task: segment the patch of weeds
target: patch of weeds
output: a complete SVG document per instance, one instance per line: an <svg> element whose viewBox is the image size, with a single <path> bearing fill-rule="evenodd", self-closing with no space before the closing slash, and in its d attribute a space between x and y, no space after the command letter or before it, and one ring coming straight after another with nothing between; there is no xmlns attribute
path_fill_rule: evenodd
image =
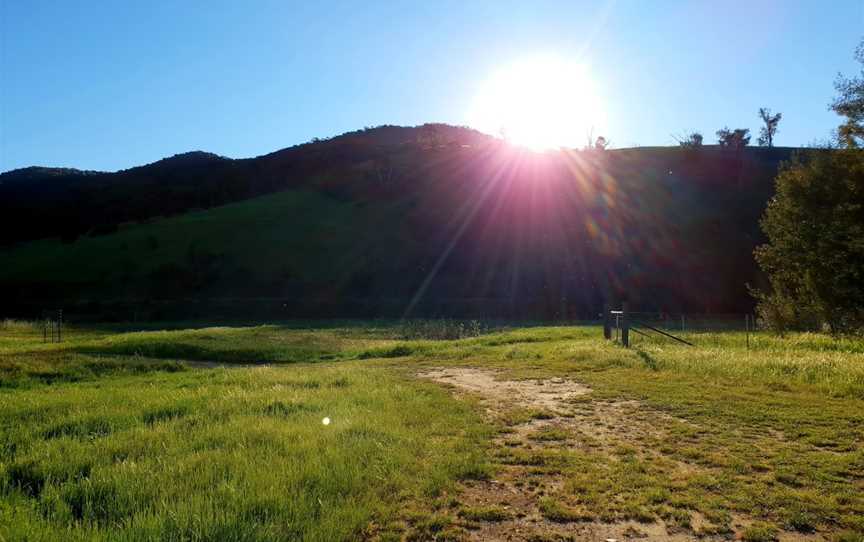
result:
<svg viewBox="0 0 864 542"><path fill-rule="evenodd" d="M87 419L63 422L55 425L44 431L42 436L47 439L65 437L88 438L96 438L108 435L115 429L109 420L102 418L91 418Z"/></svg>
<svg viewBox="0 0 864 542"><path fill-rule="evenodd" d="M347 387L351 384L348 378L342 377L337 377L330 380L326 385L331 388L343 388Z"/></svg>
<svg viewBox="0 0 864 542"><path fill-rule="evenodd" d="M411 524L411 530L407 534L405 538L407 542L423 542L431 540L440 541L456 541L462 539L461 532L453 528L451 519L444 515L424 515L418 514L409 520Z"/></svg>
<svg viewBox="0 0 864 542"><path fill-rule="evenodd" d="M505 521L511 518L511 514L506 510L500 507L492 506L485 507L474 507L464 508L459 511L459 516L470 521L477 521L496 522Z"/></svg>
<svg viewBox="0 0 864 542"><path fill-rule="evenodd" d="M548 420L553 419L557 416L553 412L546 410L534 410L528 414L532 419L543 420Z"/></svg>
<svg viewBox="0 0 864 542"><path fill-rule="evenodd" d="M298 381L290 381L283 383L287 387L298 389L317 389L321 388L321 382L317 380L302 380Z"/></svg>
<svg viewBox="0 0 864 542"><path fill-rule="evenodd" d="M542 359L542 355L539 353L534 353L518 348L513 348L508 350L504 357L509 360L520 359Z"/></svg>
<svg viewBox="0 0 864 542"><path fill-rule="evenodd" d="M655 515L646 507L633 503L627 503L622 510L623 515L628 519L632 519L641 523L652 523L655 519Z"/></svg>
<svg viewBox="0 0 864 542"><path fill-rule="evenodd" d="M316 409L306 404L295 402L290 402L276 401L266 406L263 410L264 415L279 417L289 417L300 413L314 411Z"/></svg>
<svg viewBox="0 0 864 542"><path fill-rule="evenodd" d="M807 533L814 532L816 529L816 518L811 514L804 510L796 509L798 510L793 510L785 522L785 526L790 529L798 532Z"/></svg>
<svg viewBox="0 0 864 542"><path fill-rule="evenodd" d="M653 488L645 491L645 496L647 500L650 504L660 504L668 501L670 497L670 492L665 488Z"/></svg>
<svg viewBox="0 0 864 542"><path fill-rule="evenodd" d="M512 465L519 465L536 467L559 466L566 462L566 457L549 451L537 451L509 448L500 452L499 459L502 463Z"/></svg>
<svg viewBox="0 0 864 542"><path fill-rule="evenodd" d="M338 433L337 438L339 441L347 444L353 447L357 447L366 444L371 444L380 449L385 449L396 445L398 441L395 436L379 430L363 425L348 428Z"/></svg>
<svg viewBox="0 0 864 542"><path fill-rule="evenodd" d="M691 529L691 516L688 510L676 508L663 507L662 511L660 514L663 518L677 527L683 529Z"/></svg>
<svg viewBox="0 0 864 542"><path fill-rule="evenodd" d="M163 421L168 421L181 418L187 415L189 411L188 407L181 405L173 405L149 410L144 412L143 417L144 422L149 425Z"/></svg>
<svg viewBox="0 0 864 542"><path fill-rule="evenodd" d="M390 358L393 358L409 356L414 353L414 349L406 345L399 345L389 348L379 348L367 350L362 352L358 355L358 359Z"/></svg>
<svg viewBox="0 0 864 542"><path fill-rule="evenodd" d="M462 481L471 480L484 481L491 480L493 475L493 469L488 463L480 463L472 461L468 461L463 464L460 464L456 474L456 479Z"/></svg>
<svg viewBox="0 0 864 542"><path fill-rule="evenodd" d="M780 471L775 473L775 480L780 483L784 484L791 487L798 488L802 487L804 484L797 473L790 472L786 471Z"/></svg>
<svg viewBox="0 0 864 542"><path fill-rule="evenodd" d="M133 514L134 506L131 497L116 485L110 482L94 482L88 478L77 483L64 486L62 490L62 499L68 505L70 513L76 520L93 521L97 523L104 524L120 521L129 517Z"/></svg>
<svg viewBox="0 0 864 542"><path fill-rule="evenodd" d="M778 533L776 528L770 525L763 523L755 523L747 527L744 530L741 534L741 539L745 542L772 542L776 540Z"/></svg>
<svg viewBox="0 0 864 542"><path fill-rule="evenodd" d="M592 521L595 517L585 510L577 509L566 506L562 504L550 497L540 498L539 507L540 511L543 516L550 521L561 523Z"/></svg>
<svg viewBox="0 0 864 542"><path fill-rule="evenodd" d="M555 413L544 409L528 408L513 408L498 414L498 420L501 425L506 427L501 431L514 432L507 426L515 426L524 424L534 420L550 420L556 417Z"/></svg>
<svg viewBox="0 0 864 542"><path fill-rule="evenodd" d="M647 368L653 371L659 371L659 365L656 359L646 352L642 350L637 350L637 355L642 359L644 363Z"/></svg>
<svg viewBox="0 0 864 542"><path fill-rule="evenodd" d="M704 527L701 531L707 534L723 534L731 532L729 525L732 518L730 512L718 507L710 507L702 511L706 521L710 524L710 527Z"/></svg>
<svg viewBox="0 0 864 542"><path fill-rule="evenodd" d="M549 428L544 428L527 437L531 440L540 441L564 441L568 439L569 435L565 430L553 427L547 427Z"/></svg>
<svg viewBox="0 0 864 542"><path fill-rule="evenodd" d="M27 462L25 463L16 463L9 466L6 470L6 479L8 484L30 497L38 497L45 485L47 479L46 475L39 465L33 462Z"/></svg>

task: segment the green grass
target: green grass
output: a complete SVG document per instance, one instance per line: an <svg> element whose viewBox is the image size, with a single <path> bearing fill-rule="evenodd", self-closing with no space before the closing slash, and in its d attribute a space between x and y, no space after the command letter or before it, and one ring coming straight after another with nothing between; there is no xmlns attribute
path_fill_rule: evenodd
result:
<svg viewBox="0 0 864 542"><path fill-rule="evenodd" d="M315 191L290 190L216 208L122 227L116 234L82 238L71 244L64 244L55 238L27 243L13 249L0 251L0 280L65 284L77 284L80 292L92 287L91 297L98 299L122 297L126 289L133 287L146 291L150 273L167 264L187 265L192 244L197 252L219 255L222 260L221 271L227 281L258 282L265 284L276 279L297 278L313 282L323 280L344 280L341 271L346 265L355 270L357 261L385 256L383 247L392 246L397 232L390 228L379 228L379 224L396 223L397 210L388 208L372 209L336 200ZM374 233L374 246L356 242L363 232ZM302 266L298 262L298 254L302 254Z"/></svg>
<svg viewBox="0 0 864 542"><path fill-rule="evenodd" d="M18 540L32 536L36 539L214 539L269 540L276 539L343 540L359 536L374 519L396 516L400 500L424 501L438 496L457 480L486 473L482 442L483 429L471 404L452 401L442 389L364 367L309 366L288 371L276 368L241 370L214 369L172 374L163 373L57 386L48 394L28 390L5 392L0 403L3 448L0 466L0 538Z"/></svg>
<svg viewBox="0 0 864 542"><path fill-rule="evenodd" d="M561 481L539 500L542 515L554 522L635 520L691 529L691 513L704 516L703 533L730 533L736 516L749 519L739 536L748 540L769 540L782 531L820 534L840 540L861 540L864 534L864 352L861 341L798 333L783 339L757 333L748 347L737 332L687 334L697 347L638 338L630 351L603 341L594 327L516 327L458 340L407 339L398 325L376 323L195 327L125 331L119 326L71 327L63 344L42 344L38 328L19 322L2 322L0 334L0 539L180 539L196 533L202 539L291 539L330 540L362 538L460 539L470 523L505 521L510 513L493 506L452 506L459 479L488 477L513 465ZM574 419L597 420L609 405L631 400L622 418L605 426L581 425L578 430L544 427L526 435L528 445L491 449L493 436L513 425L552 417L546 410L514 408L489 422L483 420L484 409L472 401L454 398L446 389L412 377L415 370L434 366L469 366L499 370L509 378L568 377L591 387L592 392L573 401L567 415ZM241 368L211 368L222 363L241 363Z"/></svg>

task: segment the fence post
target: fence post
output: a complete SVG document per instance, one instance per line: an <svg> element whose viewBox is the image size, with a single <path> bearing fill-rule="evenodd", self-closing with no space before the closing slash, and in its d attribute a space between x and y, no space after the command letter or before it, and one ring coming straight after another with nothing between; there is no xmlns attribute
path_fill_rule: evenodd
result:
<svg viewBox="0 0 864 542"><path fill-rule="evenodd" d="M745 322L746 342L746 346L749 351L750 345L749 337L750 329L750 316L749 314L745 314Z"/></svg>
<svg viewBox="0 0 864 542"><path fill-rule="evenodd" d="M608 340L611 339L610 307L609 303L605 303L603 309L603 330L604 338Z"/></svg>
<svg viewBox="0 0 864 542"><path fill-rule="evenodd" d="M623 301L622 305L621 326L621 333L622 343L624 347L629 347L629 328L628 307L628 303Z"/></svg>

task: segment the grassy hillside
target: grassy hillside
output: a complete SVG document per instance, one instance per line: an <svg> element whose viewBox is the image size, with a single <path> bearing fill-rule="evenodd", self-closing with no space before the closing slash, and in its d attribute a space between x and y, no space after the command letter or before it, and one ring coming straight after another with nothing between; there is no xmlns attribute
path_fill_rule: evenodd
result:
<svg viewBox="0 0 864 542"><path fill-rule="evenodd" d="M606 152L563 152L536 154L491 141L466 143L405 140L410 132L396 131L393 142L373 130L282 152L302 155L302 169L278 155L255 159L254 178L290 173L292 186L235 202L168 217L151 217L75 238L33 240L0 250L0 289L6 314L33 315L46 306L63 306L75 313L113 319L237 316L400 316L407 314L523 318L587 317L606 299L629 298L636 308L694 312L746 311L752 303L744 284L760 284L751 251L762 239L757 221L773 189L773 177L781 161L791 156L792 149L748 149L741 153L709 147L695 151L676 148L630 149ZM142 197L131 184L125 198L91 212L107 216ZM233 162L204 156L184 163L228 168Z"/></svg>
<svg viewBox="0 0 864 542"><path fill-rule="evenodd" d="M111 235L83 238L73 244L63 244L57 238L30 243L15 250L0 253L0 265L6 280L29 280L86 285L99 276L104 287L114 285L121 280L140 280L174 263L186 262L196 254L217 256L231 262L238 272L250 272L252 280L271 278L280 274L294 274L305 279L330 278L337 274L340 260L357 251L353 246L362 236L373 234L384 243L397 232L376 228L377 223L391 223L395 218L384 209L372 212L367 208L335 200L319 192L290 190L248 201L137 225L128 225Z"/></svg>

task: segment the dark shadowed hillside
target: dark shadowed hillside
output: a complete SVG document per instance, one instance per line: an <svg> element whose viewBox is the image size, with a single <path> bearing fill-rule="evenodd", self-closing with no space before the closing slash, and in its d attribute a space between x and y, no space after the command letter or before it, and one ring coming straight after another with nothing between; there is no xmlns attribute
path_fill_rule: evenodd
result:
<svg viewBox="0 0 864 542"><path fill-rule="evenodd" d="M760 241L758 219L771 193L778 165L793 149L645 148L611 151L534 153L514 148L472 130L437 125L416 128L380 127L297 146L253 159L233 160L205 153L188 153L113 174L30 168L0 175L0 218L6 248L0 254L0 282L6 313L29 313L50 304L107 317L268 316L373 316L432 315L552 318L591 316L606 298L627 298L640 308L708 312L739 311L751 308L745 284L759 282L751 251Z"/></svg>

